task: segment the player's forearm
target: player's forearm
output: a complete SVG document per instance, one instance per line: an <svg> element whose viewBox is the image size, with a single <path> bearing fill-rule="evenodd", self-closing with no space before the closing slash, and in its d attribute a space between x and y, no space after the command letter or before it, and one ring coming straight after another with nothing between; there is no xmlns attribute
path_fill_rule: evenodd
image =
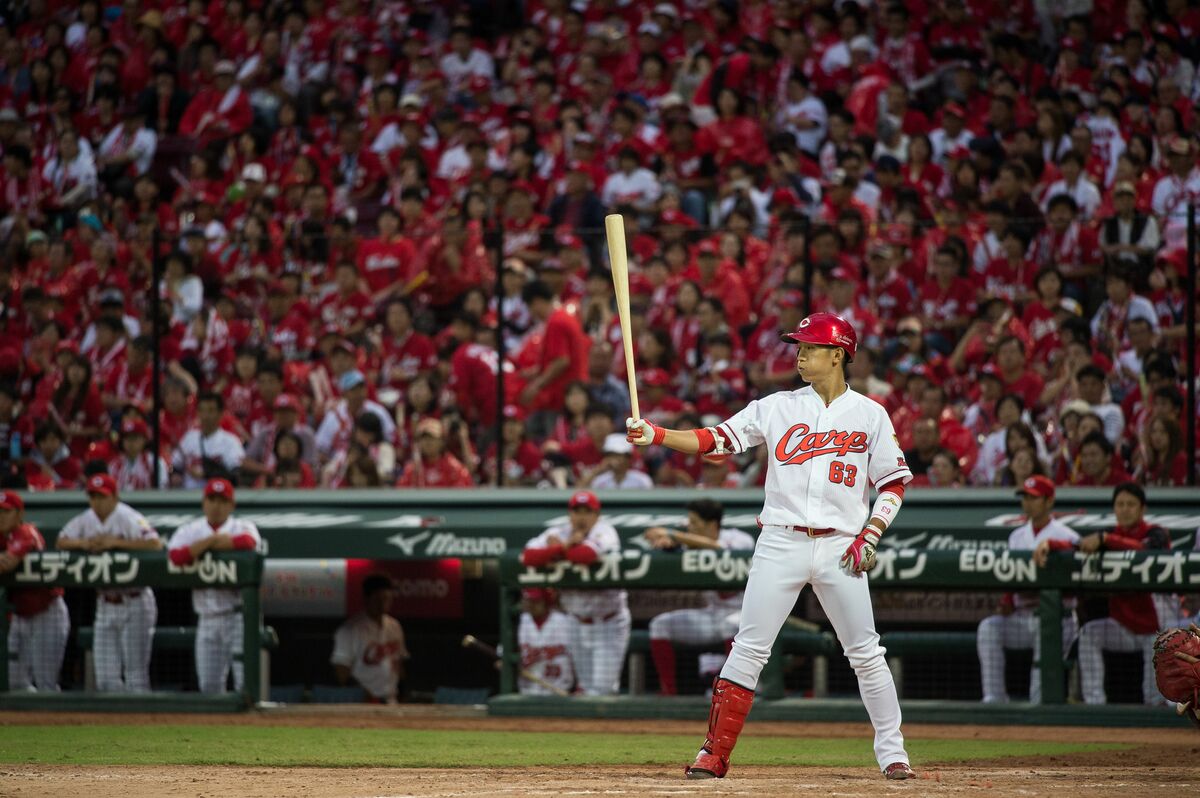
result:
<svg viewBox="0 0 1200 798"><path fill-rule="evenodd" d="M686 454L695 454L699 452L699 442L694 430L679 430L663 429L664 435L661 445Z"/></svg>
<svg viewBox="0 0 1200 798"><path fill-rule="evenodd" d="M89 550L90 546L85 539L65 538L59 537L55 543L56 549L63 551L76 551Z"/></svg>
<svg viewBox="0 0 1200 798"><path fill-rule="evenodd" d="M674 542L685 546L692 549L721 549L720 545L714 540L704 536L681 531L672 531L671 538Z"/></svg>

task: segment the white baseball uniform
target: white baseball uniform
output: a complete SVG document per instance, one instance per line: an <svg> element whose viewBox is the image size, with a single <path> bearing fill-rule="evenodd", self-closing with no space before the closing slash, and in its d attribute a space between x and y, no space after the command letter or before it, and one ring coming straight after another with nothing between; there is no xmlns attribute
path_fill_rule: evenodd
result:
<svg viewBox="0 0 1200 798"><path fill-rule="evenodd" d="M157 619L157 605L153 591L147 587L98 590L94 626L94 654L96 687L100 691L148 692L150 688L149 669L154 630ZM103 522L91 508L70 519L59 534L59 538L83 540L106 535L128 540L158 539L158 533L142 514L123 502L118 502L113 512Z"/></svg>
<svg viewBox="0 0 1200 798"><path fill-rule="evenodd" d="M244 447L238 437L220 427L210 435L204 436L198 427L188 431L181 440L172 457L172 468L183 477L183 488L188 489L202 489L208 480L204 477L196 477L191 472L194 467L202 463L204 459L218 460L230 473L240 467L245 457Z"/></svg>
<svg viewBox="0 0 1200 798"><path fill-rule="evenodd" d="M1006 615L998 614L987 617L979 625L977 633L977 649L980 665L984 703L1003 703L1008 701L1005 679L1005 649L1033 649L1033 660L1030 676L1030 702L1036 704L1041 700L1040 651L1041 644L1040 623L1036 613L1038 602L1037 594L1018 594L1013 595L1013 611ZM1031 522L1027 522L1013 531L1008 539L1008 549L1015 551L1032 551L1043 539L1078 543L1079 536L1073 529L1052 518L1045 526L1035 532ZM1071 646L1078 631L1074 610L1075 601L1067 598L1064 602L1064 612L1062 620L1062 643L1064 652Z"/></svg>
<svg viewBox="0 0 1200 798"><path fill-rule="evenodd" d="M575 619L570 650L579 688L587 695L613 695L619 690L620 675L628 645L632 622L625 590L565 590L560 592L560 604ZM602 519L596 522L582 543L600 554L620 550L620 539L614 527ZM548 529L528 542L525 548L546 548L546 541L553 537L565 543L571 536L571 526L563 525Z"/></svg>
<svg viewBox="0 0 1200 798"><path fill-rule="evenodd" d="M349 668L351 675L373 699L381 701L395 700L398 696L398 683L401 661L409 656L402 627L395 618L385 613L378 624L364 612L360 612L343 623L335 633L331 663Z"/></svg>
<svg viewBox="0 0 1200 798"><path fill-rule="evenodd" d="M522 613L518 626L518 640L522 668L565 691L570 691L575 679L570 652L575 623L571 616L556 610L550 610L541 623L537 623L529 613ZM526 679L522 676L519 680L518 688L520 693L531 695L551 695L551 691L542 685Z"/></svg>
<svg viewBox="0 0 1200 798"><path fill-rule="evenodd" d="M195 652L197 678L200 690L205 693L221 693L226 691L229 672L233 670L234 690L240 692L244 687L244 672L242 660L234 656L243 654L244 624L240 591L236 589L203 588L192 590L192 604L198 619ZM194 543L215 534L224 534L236 539L242 536L251 536L255 548L261 547L261 537L254 523L231 516L215 531L205 518L196 519L178 528L171 537L167 548L172 552L190 547Z"/></svg>
<svg viewBox="0 0 1200 798"><path fill-rule="evenodd" d="M764 508L759 519L762 525L746 586L739 628L720 677L753 691L783 624L804 587L811 584L858 678L861 696L875 729L874 749L881 770L896 762L908 762L900 729L901 714L895 686L875 629L867 575L843 568L839 562L869 517L869 484L880 486L913 478L884 407L848 387L827 406L811 387L777 393L753 401L716 429L737 454L761 444L769 446ZM828 533L814 536L796 526Z"/></svg>
<svg viewBox="0 0 1200 798"><path fill-rule="evenodd" d="M8 599L13 609L8 635L9 669L8 690L59 691L58 679L70 630L69 614L60 588L29 587L10 589ZM12 530L7 536L0 535L0 551L21 560L28 552L45 550L44 538L31 524L25 523Z"/></svg>
<svg viewBox="0 0 1200 798"><path fill-rule="evenodd" d="M703 608L673 610L656 616L649 622L649 633L651 640L661 640L687 645L701 645L726 641L732 638L738 629L743 596L742 591L704 591L705 604ZM747 550L755 548L755 541L752 536L738 529L720 529L716 543L722 550Z"/></svg>

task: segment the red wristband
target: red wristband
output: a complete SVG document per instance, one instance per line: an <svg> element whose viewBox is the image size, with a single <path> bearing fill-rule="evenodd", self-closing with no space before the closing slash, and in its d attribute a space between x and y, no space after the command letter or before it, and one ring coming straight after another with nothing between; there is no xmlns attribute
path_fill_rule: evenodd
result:
<svg viewBox="0 0 1200 798"><path fill-rule="evenodd" d="M664 439L665 439L666 429L653 424L651 425L654 430L654 434L652 440L652 445L661 445Z"/></svg>

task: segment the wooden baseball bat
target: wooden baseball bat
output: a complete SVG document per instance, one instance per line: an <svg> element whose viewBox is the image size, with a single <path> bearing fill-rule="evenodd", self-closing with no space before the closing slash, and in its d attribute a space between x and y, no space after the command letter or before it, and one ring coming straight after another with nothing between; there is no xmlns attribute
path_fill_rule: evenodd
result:
<svg viewBox="0 0 1200 798"><path fill-rule="evenodd" d="M610 260L623 346L628 384L631 403L631 414L634 419L640 419L640 415L632 339L630 329L630 302L628 278L628 260L623 217L619 214L611 214L605 217L605 223Z"/></svg>
<svg viewBox="0 0 1200 798"><path fill-rule="evenodd" d="M481 641L472 635L468 634L463 637L462 644L463 648L470 648L493 659L498 667L500 663L500 655L495 648ZM556 695L562 697L568 697L570 693L538 676L522 666L518 671L522 677L541 686Z"/></svg>

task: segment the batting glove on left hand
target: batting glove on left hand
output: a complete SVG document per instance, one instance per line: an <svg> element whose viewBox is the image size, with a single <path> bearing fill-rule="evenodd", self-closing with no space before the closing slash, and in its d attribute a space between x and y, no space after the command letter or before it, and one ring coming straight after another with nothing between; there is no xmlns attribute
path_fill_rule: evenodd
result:
<svg viewBox="0 0 1200 798"><path fill-rule="evenodd" d="M856 573L862 573L870 571L876 565L876 551L881 535L874 527L865 527L856 537L846 550L840 562L842 567L846 567Z"/></svg>

